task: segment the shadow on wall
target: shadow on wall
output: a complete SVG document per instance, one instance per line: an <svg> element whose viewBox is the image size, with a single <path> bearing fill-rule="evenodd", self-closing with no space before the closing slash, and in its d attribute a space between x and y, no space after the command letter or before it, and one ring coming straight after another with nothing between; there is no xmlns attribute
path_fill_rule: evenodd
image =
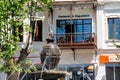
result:
<svg viewBox="0 0 120 80"><path fill-rule="evenodd" d="M106 80L106 79L105 75L103 75L101 80Z"/></svg>
<svg viewBox="0 0 120 80"><path fill-rule="evenodd" d="M3 72L0 72L0 80L6 80L7 75Z"/></svg>

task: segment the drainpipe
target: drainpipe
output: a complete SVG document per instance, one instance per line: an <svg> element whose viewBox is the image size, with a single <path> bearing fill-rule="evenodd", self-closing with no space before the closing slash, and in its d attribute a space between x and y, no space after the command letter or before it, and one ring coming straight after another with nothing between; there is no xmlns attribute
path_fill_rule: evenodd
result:
<svg viewBox="0 0 120 80"><path fill-rule="evenodd" d="M73 55L74 61L76 60L75 51L75 49L73 48L70 49L73 51Z"/></svg>
<svg viewBox="0 0 120 80"><path fill-rule="evenodd" d="M72 5L70 5L70 24L71 26L70 27L71 28L71 35L70 35L70 38L71 38L71 45L73 40L72 40ZM72 46L72 45L71 46Z"/></svg>

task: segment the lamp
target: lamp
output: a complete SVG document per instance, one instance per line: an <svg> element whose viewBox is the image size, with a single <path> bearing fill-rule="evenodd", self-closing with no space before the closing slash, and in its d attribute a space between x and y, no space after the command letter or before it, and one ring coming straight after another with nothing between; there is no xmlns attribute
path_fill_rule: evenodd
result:
<svg viewBox="0 0 120 80"><path fill-rule="evenodd" d="M93 72L94 68L94 66L93 65L89 65L87 68L88 73L89 72Z"/></svg>

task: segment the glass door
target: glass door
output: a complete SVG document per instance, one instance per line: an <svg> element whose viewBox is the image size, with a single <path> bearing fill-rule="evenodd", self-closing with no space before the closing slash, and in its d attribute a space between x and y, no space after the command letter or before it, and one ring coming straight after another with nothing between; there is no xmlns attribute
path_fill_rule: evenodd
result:
<svg viewBox="0 0 120 80"><path fill-rule="evenodd" d="M106 67L106 80L120 80L120 65L118 64L107 64Z"/></svg>

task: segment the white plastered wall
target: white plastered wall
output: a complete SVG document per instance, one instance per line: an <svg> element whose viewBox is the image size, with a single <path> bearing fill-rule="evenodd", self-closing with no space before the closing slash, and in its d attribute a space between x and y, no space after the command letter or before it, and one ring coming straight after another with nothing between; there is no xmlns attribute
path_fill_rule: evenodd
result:
<svg viewBox="0 0 120 80"><path fill-rule="evenodd" d="M93 49L75 49L75 53L70 49L65 49L67 50L62 50L62 52L61 59L59 64L94 64L96 63L95 59L96 61L95 56L95 50Z"/></svg>
<svg viewBox="0 0 120 80"><path fill-rule="evenodd" d="M99 49L103 48L104 44L104 36L105 38L104 34L105 36L105 31L104 27L105 23L104 13L103 8L104 10L103 6L98 6L97 9L97 14L96 12L97 20L97 48Z"/></svg>
<svg viewBox="0 0 120 80"><path fill-rule="evenodd" d="M112 49L114 50L116 48L113 44L112 40L109 40L108 37L109 36L108 31L108 23L107 18L118 17L120 17L120 6L119 8L120 1L112 3L111 2L107 3L107 2L104 4L102 4L97 7L97 48L100 49ZM98 52L97 55L97 59L96 72L97 70L96 75L96 80L106 80L106 71L105 64L99 64L99 58L100 54ZM120 41L119 40L115 40L117 44L120 44ZM101 54L105 54L107 53L103 53Z"/></svg>
<svg viewBox="0 0 120 80"><path fill-rule="evenodd" d="M106 3L106 5L102 5L97 7L97 48L100 49L115 49L116 48L113 44L112 40L109 40L108 37L109 37L108 30L108 23L107 19L110 18L116 17L120 17L120 10L119 3ZM117 42L115 43L120 44L120 41L118 40L115 41Z"/></svg>

